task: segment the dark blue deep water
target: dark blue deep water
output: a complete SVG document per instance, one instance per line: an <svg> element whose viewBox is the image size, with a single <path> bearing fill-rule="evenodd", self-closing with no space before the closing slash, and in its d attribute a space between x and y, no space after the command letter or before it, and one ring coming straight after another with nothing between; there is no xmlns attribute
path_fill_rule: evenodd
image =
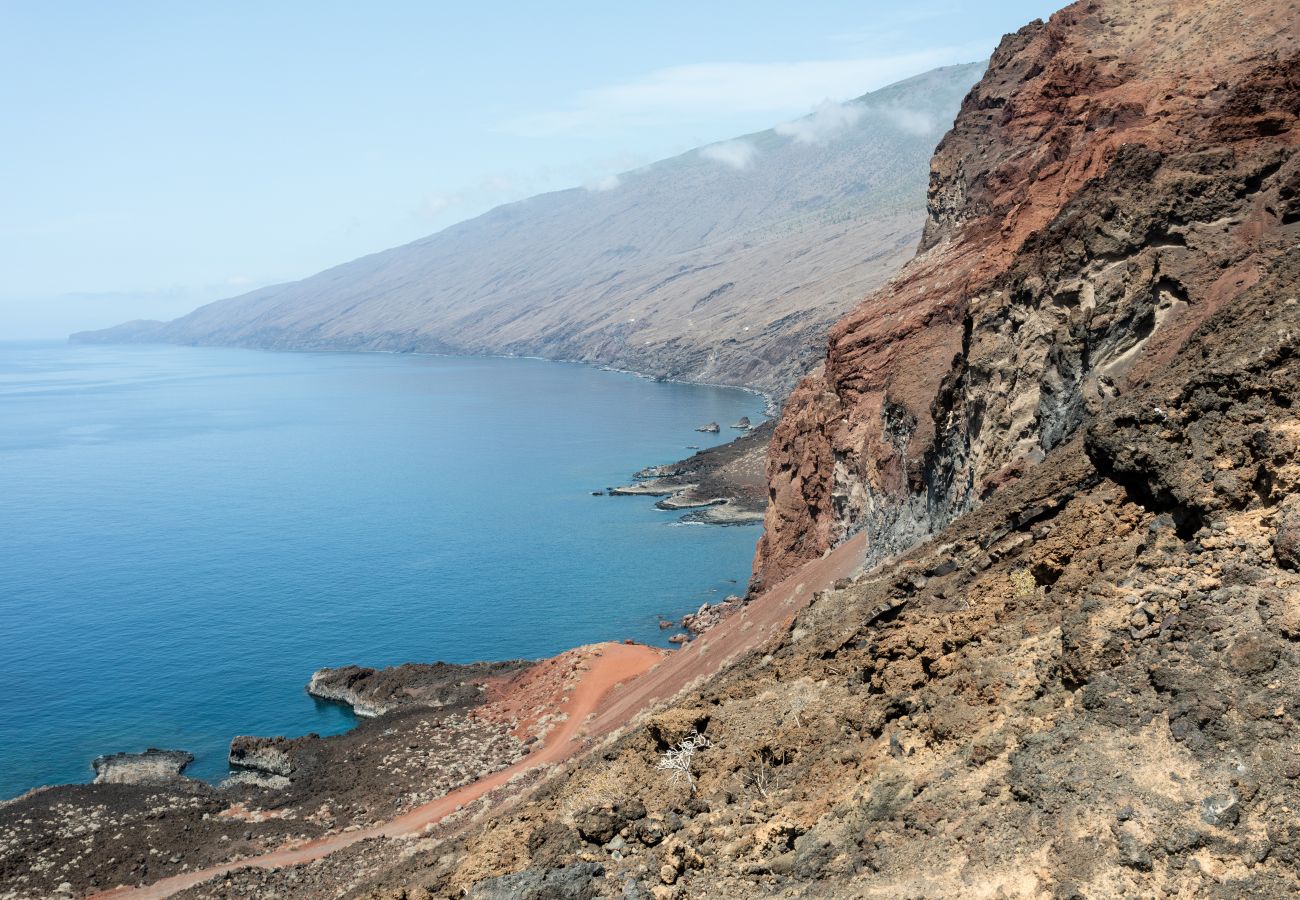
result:
<svg viewBox="0 0 1300 900"><path fill-rule="evenodd" d="M0 344L0 639L3 643L0 798L39 784L89 780L94 755L156 747L189 749L198 758L189 773L211 779L224 774L227 742L235 734L335 733L353 724L346 710L309 699L302 686L318 666L535 657L604 639L662 640L655 615L676 616L744 584L758 529L681 526L647 499L592 497L590 491L625 482L632 471L729 438L695 433L701 422L761 416L761 399L737 390L649 382L631 376L542 361L357 354L272 353L226 349Z"/></svg>

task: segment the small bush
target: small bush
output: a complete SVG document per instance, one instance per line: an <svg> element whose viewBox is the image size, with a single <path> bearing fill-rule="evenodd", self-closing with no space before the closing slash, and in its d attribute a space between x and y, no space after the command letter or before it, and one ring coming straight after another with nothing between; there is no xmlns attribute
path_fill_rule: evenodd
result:
<svg viewBox="0 0 1300 900"><path fill-rule="evenodd" d="M1033 574L1029 570L1019 569L1010 573L1010 579L1016 599L1024 599L1037 595L1039 586Z"/></svg>

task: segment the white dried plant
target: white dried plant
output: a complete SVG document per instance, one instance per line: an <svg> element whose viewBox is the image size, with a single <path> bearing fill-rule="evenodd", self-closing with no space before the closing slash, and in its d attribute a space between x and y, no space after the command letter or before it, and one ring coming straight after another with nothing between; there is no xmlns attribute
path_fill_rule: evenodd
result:
<svg viewBox="0 0 1300 900"><path fill-rule="evenodd" d="M697 751L711 747L711 741L696 730L682 740L677 745L666 750L657 764L657 769L671 772L674 781L685 780L691 793L695 791L696 782L693 770L694 759Z"/></svg>

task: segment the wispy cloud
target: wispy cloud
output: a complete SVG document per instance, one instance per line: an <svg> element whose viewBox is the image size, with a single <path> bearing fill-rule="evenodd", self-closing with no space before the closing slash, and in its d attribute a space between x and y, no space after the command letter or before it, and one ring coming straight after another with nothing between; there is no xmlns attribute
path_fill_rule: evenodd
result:
<svg viewBox="0 0 1300 900"><path fill-rule="evenodd" d="M873 127L884 124L910 135L924 137L936 135L940 130L940 124L931 113L895 105L871 106L855 102L839 104L827 100L818 105L811 114L775 126L774 132L804 144L823 144L863 122Z"/></svg>
<svg viewBox="0 0 1300 900"><path fill-rule="evenodd" d="M698 152L701 157L718 162L737 170L746 170L752 165L757 152L755 147L749 142L742 140L732 140L724 142L712 144L702 148Z"/></svg>
<svg viewBox="0 0 1300 900"><path fill-rule="evenodd" d="M897 106L874 107L867 111L881 118L900 130L916 136L927 136L936 135L941 129L941 125L930 113L913 110Z"/></svg>
<svg viewBox="0 0 1300 900"><path fill-rule="evenodd" d="M621 180L618 175L611 174L589 180L583 186L588 190L594 192L604 192L611 191L620 186Z"/></svg>
<svg viewBox="0 0 1300 900"><path fill-rule="evenodd" d="M775 127L776 133L789 137L800 143L821 144L855 125L863 117L864 111L861 105L841 104L826 100L816 106L812 114L792 121L780 124Z"/></svg>
<svg viewBox="0 0 1300 900"><path fill-rule="evenodd" d="M962 48L945 47L903 54L859 58L773 63L744 63L722 62L683 65L656 70L632 81L585 90L560 107L517 117L504 125L506 131L530 137L601 134L630 126L652 126L665 123L706 122L720 115L740 113L767 113L778 116L814 106L825 98L846 99L936 66L964 57Z"/></svg>

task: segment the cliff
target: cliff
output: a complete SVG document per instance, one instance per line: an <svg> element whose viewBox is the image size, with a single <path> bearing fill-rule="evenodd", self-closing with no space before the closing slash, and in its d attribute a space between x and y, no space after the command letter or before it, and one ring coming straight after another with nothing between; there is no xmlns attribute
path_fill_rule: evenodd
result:
<svg viewBox="0 0 1300 900"><path fill-rule="evenodd" d="M867 532L872 560L885 558L935 532L1043 459L1087 420L1136 389L1178 352L1194 329L1258 280L1274 257L1291 249L1286 228L1295 218L1295 169L1288 152L1295 142L1295 11L1284 3L1078 3L1005 39L932 160L928 217L920 252L891 283L869 296L833 328L824 364L794 391L773 439L769 465L772 500L755 568L756 583L772 582L856 532Z"/></svg>
<svg viewBox="0 0 1300 900"><path fill-rule="evenodd" d="M502 795L483 795L433 832L356 841L337 854L294 855L291 866L187 871L185 897L344 896L382 900L545 898L960 897L1292 897L1300 893L1300 750L1300 424L1300 20L1291 1L1085 0L1006 39L934 159L929 223L919 257L833 329L825 368L801 385L773 436L770 533L758 563L765 590L697 639L584 706L593 716L564 723L573 741ZM28 822L26 807L0 810Z"/></svg>
<svg viewBox="0 0 1300 900"><path fill-rule="evenodd" d="M1300 762L1292 738L1300 718L1300 427L1300 19L1293 3L1080 2L1005 39L934 158L929 221L919 257L833 329L825 365L792 395L772 441L769 528L757 565L761 610L782 578L811 592L782 634L628 726L541 787L528 802L376 877L355 896L778 897L987 896L1296 896ZM866 561L861 575L829 585L817 569L848 554ZM707 634L716 648L747 626L729 619Z"/></svg>
<svg viewBox="0 0 1300 900"><path fill-rule="evenodd" d="M228 345L281 349L375 350L537 356L613 366L656 377L747 386L781 398L817 360L829 326L866 292L893 275L914 251L923 224L926 163L981 66L965 65L934 70L861 97L836 111L703 148L621 175L616 185L556 192L513 203L410 244L341 265L298 282L278 285L214 303L170 323L131 322L107 331L77 334L73 340Z"/></svg>

